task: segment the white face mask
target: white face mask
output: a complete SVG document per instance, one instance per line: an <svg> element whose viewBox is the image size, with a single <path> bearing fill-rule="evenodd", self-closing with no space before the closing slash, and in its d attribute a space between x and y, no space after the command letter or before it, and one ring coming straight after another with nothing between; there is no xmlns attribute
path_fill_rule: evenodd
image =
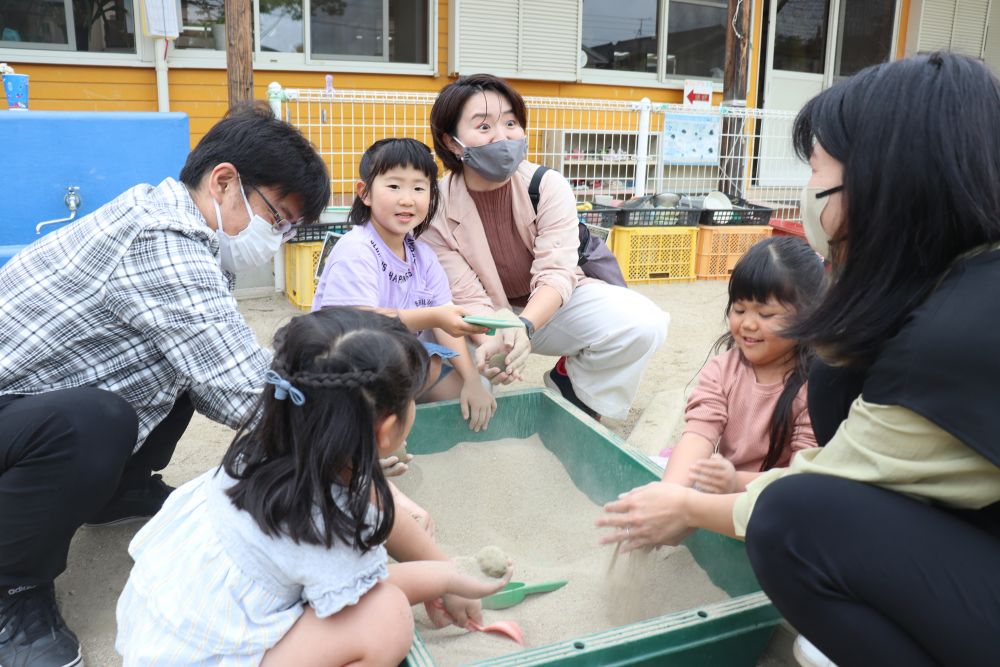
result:
<svg viewBox="0 0 1000 667"><path fill-rule="evenodd" d="M829 200L828 196L842 190L844 186L838 186L833 188L813 187L805 186L801 196L801 214L804 231L809 245L818 253L826 259L830 259L830 237L822 226L821 219L822 214Z"/></svg>
<svg viewBox="0 0 1000 667"><path fill-rule="evenodd" d="M274 231L272 224L252 211L240 180L239 188L250 220L249 225L235 236L231 236L224 231L219 203L212 199L217 221L216 235L220 245L220 264L224 270L231 273L258 267L270 261L277 253L280 248L283 238L282 233Z"/></svg>

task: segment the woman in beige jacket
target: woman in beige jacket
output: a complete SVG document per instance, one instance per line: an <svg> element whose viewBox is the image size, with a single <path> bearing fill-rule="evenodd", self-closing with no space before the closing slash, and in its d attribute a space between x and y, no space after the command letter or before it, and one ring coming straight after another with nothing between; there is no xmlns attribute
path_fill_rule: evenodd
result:
<svg viewBox="0 0 1000 667"><path fill-rule="evenodd" d="M442 89L431 111L431 126L436 153L450 172L440 181L440 204L436 215L421 239L433 247L449 278L454 302L482 315L518 313L525 328L501 329L494 339L480 337L476 360L482 373L496 384L516 381L530 352L561 357L554 368L545 375L545 382L590 415L624 419L635 396L643 370L666 337L669 316L648 299L632 291L585 277L577 264L579 239L575 197L566 179L556 171L547 171L542 178L536 215L527 189L538 166L526 161L526 109L522 97L502 79L482 74L461 78ZM488 367L487 361L498 352L506 353L504 370Z"/></svg>

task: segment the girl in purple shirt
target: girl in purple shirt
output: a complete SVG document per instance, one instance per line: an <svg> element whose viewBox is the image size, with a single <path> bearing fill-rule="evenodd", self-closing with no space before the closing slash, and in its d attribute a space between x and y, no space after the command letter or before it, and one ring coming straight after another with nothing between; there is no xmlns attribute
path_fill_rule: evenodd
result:
<svg viewBox="0 0 1000 667"><path fill-rule="evenodd" d="M420 399L426 401L458 398L463 416L474 431L485 429L497 406L492 394L484 385L466 349L464 336L487 331L462 321L466 309L453 304L448 280L432 249L417 239L438 207L437 166L427 146L413 139L391 138L377 141L363 155L359 169L361 178L356 185L356 197L349 215L353 228L338 241L331 251L316 289L312 310L336 305L367 307L398 318L423 340L432 356L434 370Z"/></svg>

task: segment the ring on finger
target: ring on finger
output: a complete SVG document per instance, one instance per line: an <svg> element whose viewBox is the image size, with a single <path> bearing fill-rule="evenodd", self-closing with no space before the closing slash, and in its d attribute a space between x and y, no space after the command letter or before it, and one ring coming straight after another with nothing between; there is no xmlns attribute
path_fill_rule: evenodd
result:
<svg viewBox="0 0 1000 667"><path fill-rule="evenodd" d="M625 528L625 532L626 540L630 540L630 526L626 525Z"/></svg>

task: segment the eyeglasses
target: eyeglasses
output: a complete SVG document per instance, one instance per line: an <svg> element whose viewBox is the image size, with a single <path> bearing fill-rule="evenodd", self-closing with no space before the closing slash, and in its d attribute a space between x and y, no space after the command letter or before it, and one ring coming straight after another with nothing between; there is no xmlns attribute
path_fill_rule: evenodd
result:
<svg viewBox="0 0 1000 667"><path fill-rule="evenodd" d="M301 219L294 222L287 221L256 186L250 185L251 189L259 196L273 215L274 221L271 228L277 233L282 234L282 241L288 241L296 236L298 228L306 222Z"/></svg>

